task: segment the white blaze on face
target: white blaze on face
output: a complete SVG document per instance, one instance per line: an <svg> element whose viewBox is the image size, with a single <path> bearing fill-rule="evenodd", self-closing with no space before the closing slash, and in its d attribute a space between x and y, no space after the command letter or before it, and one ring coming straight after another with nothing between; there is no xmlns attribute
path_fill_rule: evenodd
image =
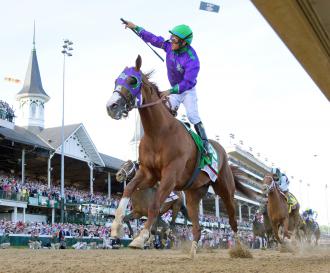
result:
<svg viewBox="0 0 330 273"><path fill-rule="evenodd" d="M107 108L111 106L113 104L118 102L121 97L119 93L118 92L114 92L108 101L106 106Z"/></svg>

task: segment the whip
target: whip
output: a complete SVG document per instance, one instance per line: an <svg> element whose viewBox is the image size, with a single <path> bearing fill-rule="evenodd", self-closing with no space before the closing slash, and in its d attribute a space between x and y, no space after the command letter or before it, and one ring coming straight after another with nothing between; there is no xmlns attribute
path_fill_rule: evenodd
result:
<svg viewBox="0 0 330 273"><path fill-rule="evenodd" d="M151 47L148 43L143 40L148 47L164 62L164 59ZM128 24L127 21L122 18L119 19L126 25ZM133 29L130 29L140 38L141 38L137 32Z"/></svg>

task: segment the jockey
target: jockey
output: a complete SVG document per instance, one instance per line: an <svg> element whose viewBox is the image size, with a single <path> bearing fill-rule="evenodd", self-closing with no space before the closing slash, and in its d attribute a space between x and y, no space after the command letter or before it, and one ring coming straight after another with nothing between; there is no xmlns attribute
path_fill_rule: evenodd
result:
<svg viewBox="0 0 330 273"><path fill-rule="evenodd" d="M163 37L155 35L136 25L131 22L127 22L126 27L135 30L144 41L150 43L154 46L163 49L166 53L166 62L168 78L171 88L161 93L161 97L169 96L169 100L172 110L176 110L182 102L185 107L188 119L194 126L197 133L202 139L205 152L203 153L208 154L208 139L202 122L199 115L198 110L196 88L198 72L199 72L200 66L199 60L197 54L191 46L193 37L193 33L189 26L185 25L179 25L174 27L170 32L171 36L169 40L165 40Z"/></svg>
<svg viewBox="0 0 330 273"><path fill-rule="evenodd" d="M290 182L285 174L280 172L279 168L272 168L271 172L275 181L279 187L282 192L283 192L286 196L289 190L289 184Z"/></svg>
<svg viewBox="0 0 330 273"><path fill-rule="evenodd" d="M257 210L256 212L253 220L259 222L259 223L263 223L264 222L263 215L260 210Z"/></svg>
<svg viewBox="0 0 330 273"><path fill-rule="evenodd" d="M308 220L313 222L316 221L317 216L317 212L312 209L308 208L303 212L303 216L304 220Z"/></svg>

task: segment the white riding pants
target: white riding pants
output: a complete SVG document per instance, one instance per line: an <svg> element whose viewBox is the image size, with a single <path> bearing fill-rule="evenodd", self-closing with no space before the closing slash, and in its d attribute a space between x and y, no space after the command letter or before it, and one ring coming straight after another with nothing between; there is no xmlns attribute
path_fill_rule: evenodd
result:
<svg viewBox="0 0 330 273"><path fill-rule="evenodd" d="M197 101L196 87L186 91L181 94L170 94L169 98L171 105L172 110L173 110L179 107L182 102L185 108L188 120L194 125L200 122L201 120L199 116Z"/></svg>
<svg viewBox="0 0 330 273"><path fill-rule="evenodd" d="M281 176L280 178L279 187L282 192L287 192L289 189L289 181L287 177L285 176Z"/></svg>

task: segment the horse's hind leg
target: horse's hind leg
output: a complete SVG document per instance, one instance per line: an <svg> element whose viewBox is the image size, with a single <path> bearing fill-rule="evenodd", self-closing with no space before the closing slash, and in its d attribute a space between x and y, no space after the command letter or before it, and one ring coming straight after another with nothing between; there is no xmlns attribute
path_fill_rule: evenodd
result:
<svg viewBox="0 0 330 273"><path fill-rule="evenodd" d="M216 194L218 194L222 199L225 205L229 219L229 223L231 227L234 232L235 241L239 244L240 243L239 238L237 234L238 229L237 228L236 214L235 207L234 195L235 189L235 183L233 174L228 164L228 162L224 162L224 164L221 169L219 173L217 181L214 183L212 183L213 188Z"/></svg>
<svg viewBox="0 0 330 273"><path fill-rule="evenodd" d="M223 189L217 189L214 185L214 189L217 194L222 198L226 208L229 219L229 223L231 227L234 232L235 241L239 244L240 243L239 238L237 234L238 228L237 229L236 213L235 208L234 193L230 193L228 189L223 187Z"/></svg>
<svg viewBox="0 0 330 273"><path fill-rule="evenodd" d="M197 246L201 236L201 231L199 223L199 205L200 201L202 198L206 193L208 189L208 186L204 186L196 190L189 190L185 192L186 196L188 214L191 222L192 222L192 226L193 240L190 253L191 258L194 259L196 255Z"/></svg>

